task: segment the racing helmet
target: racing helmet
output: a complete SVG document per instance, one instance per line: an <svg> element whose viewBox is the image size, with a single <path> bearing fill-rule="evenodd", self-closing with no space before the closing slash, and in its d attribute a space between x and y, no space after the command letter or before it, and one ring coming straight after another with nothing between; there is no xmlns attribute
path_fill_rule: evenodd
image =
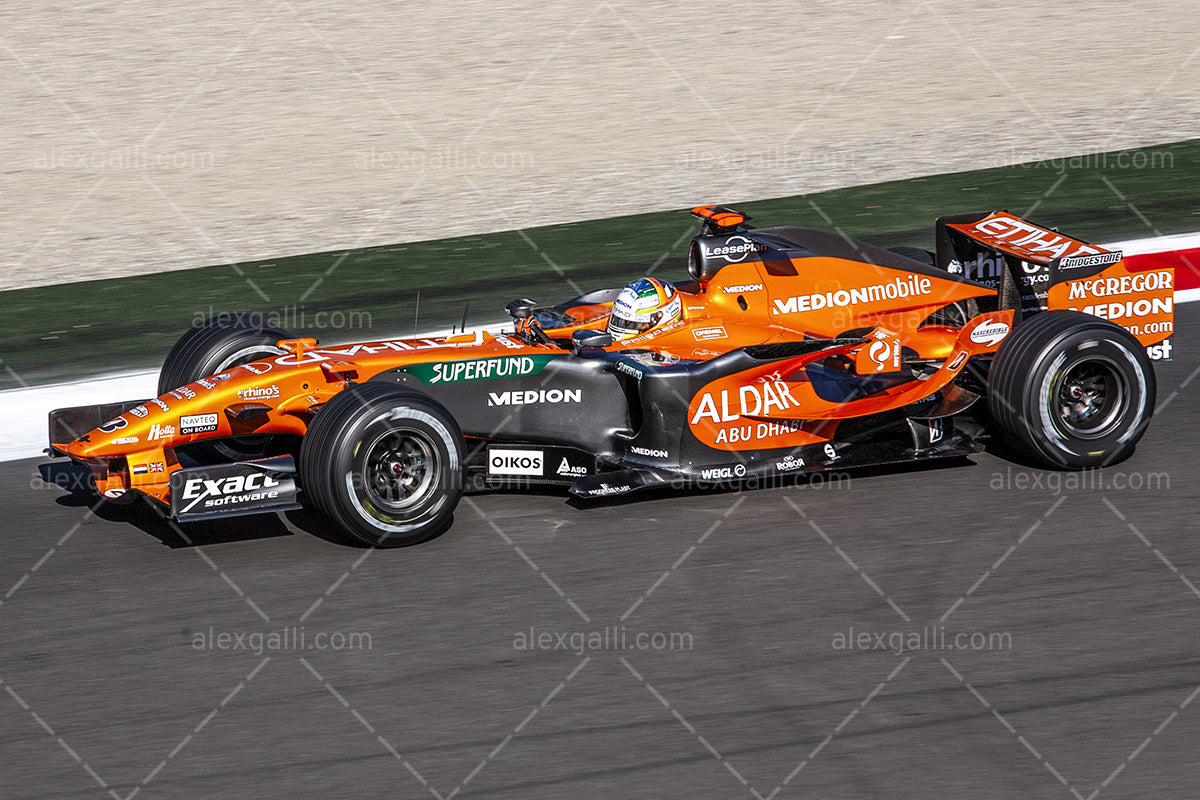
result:
<svg viewBox="0 0 1200 800"><path fill-rule="evenodd" d="M682 318L682 299L675 287L656 278L644 277L631 283L622 289L613 305L606 330L616 342L674 322Z"/></svg>

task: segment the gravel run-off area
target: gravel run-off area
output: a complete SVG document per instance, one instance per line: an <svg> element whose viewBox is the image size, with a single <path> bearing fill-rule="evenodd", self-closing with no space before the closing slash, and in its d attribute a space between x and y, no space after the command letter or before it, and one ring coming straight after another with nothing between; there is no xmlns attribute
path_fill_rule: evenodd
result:
<svg viewBox="0 0 1200 800"><path fill-rule="evenodd" d="M1179 141L1200 132L1200 3L1147 1L1130 4L1010 2L994 4L829 2L683 6L658 2L460 3L440 5L369 1L99 3L76 9L46 0L13 1L0 6L0 83L6 120L0 131L0 290L352 247L446 237L716 202L736 202L907 177Z"/></svg>

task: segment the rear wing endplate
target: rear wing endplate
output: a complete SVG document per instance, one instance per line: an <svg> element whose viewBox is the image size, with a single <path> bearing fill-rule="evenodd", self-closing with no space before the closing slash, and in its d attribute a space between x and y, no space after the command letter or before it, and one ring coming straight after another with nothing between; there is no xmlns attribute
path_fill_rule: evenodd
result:
<svg viewBox="0 0 1200 800"><path fill-rule="evenodd" d="M1138 338L1153 359L1169 358L1172 350L1168 341L1173 331L1174 270L1168 267L1133 274L1126 268L1122 253L1035 224L1005 211L947 215L936 221L937 266L996 290L999 308L1015 308L1021 316L1051 309L1073 309L1115 322Z"/></svg>

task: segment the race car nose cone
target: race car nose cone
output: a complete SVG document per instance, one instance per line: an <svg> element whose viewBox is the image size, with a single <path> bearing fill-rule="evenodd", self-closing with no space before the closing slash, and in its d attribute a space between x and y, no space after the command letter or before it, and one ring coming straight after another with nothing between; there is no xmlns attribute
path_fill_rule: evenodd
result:
<svg viewBox="0 0 1200 800"><path fill-rule="evenodd" d="M115 433L107 432L100 430L92 430L65 444L62 449L71 456L81 459L119 457L128 451L130 445L138 441L136 434L130 434L129 430L121 430Z"/></svg>
<svg viewBox="0 0 1200 800"><path fill-rule="evenodd" d="M99 459L118 457L119 453L124 448L115 448L106 436L100 435L93 431L68 444L65 449L70 456L80 459Z"/></svg>
<svg viewBox="0 0 1200 800"><path fill-rule="evenodd" d="M93 434L84 434L83 436L66 444L63 449L72 456L78 458L88 458L93 456L93 450L95 446L92 442Z"/></svg>

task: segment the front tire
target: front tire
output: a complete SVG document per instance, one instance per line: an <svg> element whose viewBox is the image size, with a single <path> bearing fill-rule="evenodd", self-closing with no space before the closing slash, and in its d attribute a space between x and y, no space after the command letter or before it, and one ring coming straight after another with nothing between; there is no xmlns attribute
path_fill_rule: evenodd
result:
<svg viewBox="0 0 1200 800"><path fill-rule="evenodd" d="M1110 322L1080 312L1057 310L1041 312L1016 328L1001 345L989 373L989 407L1002 435L1011 443L1050 468L1082 469L1109 465L1129 456L1148 425L1153 414L1156 392L1154 369L1140 342L1126 330Z"/></svg>
<svg viewBox="0 0 1200 800"><path fill-rule="evenodd" d="M464 454L462 433L454 419L441 405L422 393L391 385L369 383L351 386L324 405L315 415L301 446L299 468L302 485L308 501L340 530L358 543L378 547L399 547L423 542L448 528L463 491Z"/></svg>
<svg viewBox="0 0 1200 800"><path fill-rule="evenodd" d="M158 392L160 396L196 380L220 373L237 366L281 354L282 350L274 345L280 340L294 338L289 332L263 323L252 314L221 315L188 330L175 344L165 360L159 376ZM272 438L267 435L249 435L215 440L192 446L194 455L222 461L238 461L263 457L269 453Z"/></svg>
<svg viewBox="0 0 1200 800"><path fill-rule="evenodd" d="M236 366L283 353L275 344L279 340L295 338L288 331L256 321L253 315L239 314L211 319L188 330L174 345L165 360L159 376L158 391L160 395L204 377L217 374Z"/></svg>

